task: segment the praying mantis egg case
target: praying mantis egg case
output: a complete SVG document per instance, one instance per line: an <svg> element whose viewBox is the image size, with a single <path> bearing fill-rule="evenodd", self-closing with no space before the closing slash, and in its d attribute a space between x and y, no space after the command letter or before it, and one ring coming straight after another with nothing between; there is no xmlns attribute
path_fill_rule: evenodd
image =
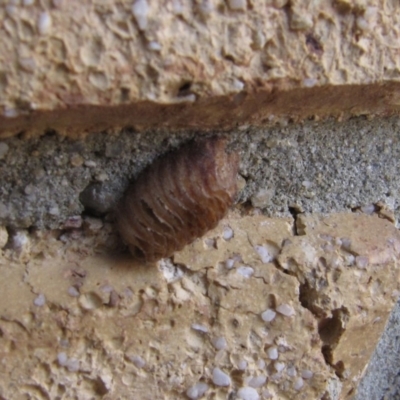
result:
<svg viewBox="0 0 400 400"><path fill-rule="evenodd" d="M224 138L213 137L204 139L194 140L161 157L144 170L129 188L117 207L116 214L119 232L135 258L147 262L153 262L171 255L215 227L224 216L234 200L237 190L236 182L239 165L239 154L226 151L227 140Z"/></svg>

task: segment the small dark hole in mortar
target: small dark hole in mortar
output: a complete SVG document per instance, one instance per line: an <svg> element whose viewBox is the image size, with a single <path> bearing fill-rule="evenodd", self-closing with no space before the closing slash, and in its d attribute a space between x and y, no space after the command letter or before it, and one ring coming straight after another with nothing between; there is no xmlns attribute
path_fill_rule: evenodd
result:
<svg viewBox="0 0 400 400"><path fill-rule="evenodd" d="M178 96L186 96L191 93L190 92L192 84L191 82L186 82L180 86L178 90Z"/></svg>

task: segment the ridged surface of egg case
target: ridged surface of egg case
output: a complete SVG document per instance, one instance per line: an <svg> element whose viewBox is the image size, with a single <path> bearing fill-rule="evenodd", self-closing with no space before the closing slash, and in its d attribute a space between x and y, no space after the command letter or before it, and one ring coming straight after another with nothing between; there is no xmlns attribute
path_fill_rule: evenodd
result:
<svg viewBox="0 0 400 400"><path fill-rule="evenodd" d="M143 171L126 192L117 209L117 222L120 233L135 258L148 262L153 262L171 255L215 227L233 203L237 189L236 182L239 163L238 153L226 151L227 139L214 137L189 142L178 149L163 156Z"/></svg>

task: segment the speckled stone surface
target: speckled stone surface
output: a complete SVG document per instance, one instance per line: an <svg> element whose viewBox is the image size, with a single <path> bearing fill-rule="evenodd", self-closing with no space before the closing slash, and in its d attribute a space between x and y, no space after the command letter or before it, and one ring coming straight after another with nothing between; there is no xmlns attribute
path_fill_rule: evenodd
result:
<svg viewBox="0 0 400 400"><path fill-rule="evenodd" d="M398 174L400 155L399 118L369 120L361 117L340 123L333 119L325 122L309 122L302 124L287 124L263 129L247 127L230 132L227 136L230 143L229 147L239 152L241 158L240 171L243 188L237 200L241 203L248 201L253 205L260 208L269 216L289 216L294 212L337 212L371 205L381 202L398 215L400 192L400 179ZM75 141L53 132L39 138L10 138L0 142L0 188L0 225L26 228L30 226L53 228L60 226L68 217L84 213L104 215L112 209L129 184L139 172L160 155L201 134L193 131L172 132L165 130L142 132L126 129L112 134L94 133L83 140ZM216 131L207 134L220 134Z"/></svg>

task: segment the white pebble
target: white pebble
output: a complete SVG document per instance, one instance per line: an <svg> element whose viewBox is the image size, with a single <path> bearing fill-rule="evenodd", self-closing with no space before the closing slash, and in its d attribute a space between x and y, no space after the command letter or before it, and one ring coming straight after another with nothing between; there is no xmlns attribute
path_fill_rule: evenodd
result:
<svg viewBox="0 0 400 400"><path fill-rule="evenodd" d="M376 7L367 7L365 11L364 12L364 17L368 19L368 20L373 18L376 17L377 11L378 13L378 8Z"/></svg>
<svg viewBox="0 0 400 400"><path fill-rule="evenodd" d="M104 285L100 287L100 290L105 293L111 293L114 289L111 285L107 284L104 284Z"/></svg>
<svg viewBox="0 0 400 400"><path fill-rule="evenodd" d="M258 400L259 398L259 396L257 392L254 388L248 387L243 387L238 390L237 394L239 398L239 399L246 400Z"/></svg>
<svg viewBox="0 0 400 400"><path fill-rule="evenodd" d="M172 263L170 259L166 258L165 259L161 259L158 263L159 270L161 271L163 275L167 282L167 283L171 283L176 281L183 277L184 273L182 269L181 269L176 265Z"/></svg>
<svg viewBox="0 0 400 400"><path fill-rule="evenodd" d="M274 363L274 367L275 369L278 373L283 371L285 367L285 363L282 362L278 362L278 361Z"/></svg>
<svg viewBox="0 0 400 400"><path fill-rule="evenodd" d="M212 379L214 384L218 386L228 386L231 384L231 380L229 376L220 369L218 368L214 368L213 372L213 376Z"/></svg>
<svg viewBox="0 0 400 400"><path fill-rule="evenodd" d="M292 15L290 27L295 30L308 30L312 28L313 24L313 20L312 16L304 13L299 14L295 13L292 13Z"/></svg>
<svg viewBox="0 0 400 400"><path fill-rule="evenodd" d="M206 238L204 242L207 248L212 249L212 248L216 248L216 242L215 238Z"/></svg>
<svg viewBox="0 0 400 400"><path fill-rule="evenodd" d="M78 360L74 358L71 358L67 361L66 366L68 370L68 371L73 372L77 372L79 369L79 360Z"/></svg>
<svg viewBox="0 0 400 400"><path fill-rule="evenodd" d="M208 328L206 326L194 323L194 324L191 325L191 328L194 330L206 333L208 332Z"/></svg>
<svg viewBox="0 0 400 400"><path fill-rule="evenodd" d="M355 261L355 257L352 255L347 255L344 257L345 265L350 266L354 265Z"/></svg>
<svg viewBox="0 0 400 400"><path fill-rule="evenodd" d="M152 41L148 43L148 49L154 51L160 51L162 48L159 42L155 41Z"/></svg>
<svg viewBox="0 0 400 400"><path fill-rule="evenodd" d="M372 204L369 205L361 207L361 211L366 214L370 214L369 215L374 213L375 211L375 206Z"/></svg>
<svg viewBox="0 0 400 400"><path fill-rule="evenodd" d="M27 72L34 72L36 68L36 60L30 57L20 57L18 61L20 67Z"/></svg>
<svg viewBox="0 0 400 400"><path fill-rule="evenodd" d="M225 338L223 337L216 337L218 338L214 338L212 341L213 346L218 350L221 350L226 348L227 347L227 343Z"/></svg>
<svg viewBox="0 0 400 400"><path fill-rule="evenodd" d="M294 315L295 314L294 310L290 305L286 304L280 304L276 309L279 313L285 316L289 317Z"/></svg>
<svg viewBox="0 0 400 400"><path fill-rule="evenodd" d="M312 182L306 180L302 182L302 186L306 188L307 189L308 189L312 186Z"/></svg>
<svg viewBox="0 0 400 400"><path fill-rule="evenodd" d="M200 382L189 388L186 392L186 394L190 399L195 400L203 396L208 389L209 388L207 384Z"/></svg>
<svg viewBox="0 0 400 400"><path fill-rule="evenodd" d="M313 78L305 78L303 81L303 86L310 88L315 86L317 83L318 82L317 79ZM311 186L311 182L305 181L304 180L303 185L307 188L309 188ZM309 184L309 186L304 185L305 182L308 182Z"/></svg>
<svg viewBox="0 0 400 400"><path fill-rule="evenodd" d="M89 168L93 168L97 166L96 162L95 162L91 160L88 160L84 162L84 165Z"/></svg>
<svg viewBox="0 0 400 400"><path fill-rule="evenodd" d="M179 96L174 99L175 103L192 103L196 101L196 95L192 93L185 96Z"/></svg>
<svg viewBox="0 0 400 400"><path fill-rule="evenodd" d="M209 0L201 0L201 1L199 4L199 10L203 17L207 18L210 16L214 9L212 2Z"/></svg>
<svg viewBox="0 0 400 400"><path fill-rule="evenodd" d="M326 244L322 246L322 248L325 252L330 253L332 253L335 249L333 245L329 244Z"/></svg>
<svg viewBox="0 0 400 400"><path fill-rule="evenodd" d="M271 200L275 194L275 188L262 188L256 193L251 197L251 202L253 206L253 207L262 208L266 207L270 204Z"/></svg>
<svg viewBox="0 0 400 400"><path fill-rule="evenodd" d="M303 379L301 377L297 378L294 382L293 387L295 390L299 390L303 387L304 383Z"/></svg>
<svg viewBox="0 0 400 400"><path fill-rule="evenodd" d="M172 0L172 9L174 14L178 15L182 15L183 13L183 6L180 0Z"/></svg>
<svg viewBox="0 0 400 400"><path fill-rule="evenodd" d="M368 265L369 264L369 260L368 257L362 256L358 256L355 258L356 266L361 269L365 269Z"/></svg>
<svg viewBox="0 0 400 400"><path fill-rule="evenodd" d="M255 251L259 254L260 257L262 262L265 264L269 263L269 262L273 261L274 257L273 254L270 253L267 247L259 245L254 247Z"/></svg>
<svg viewBox="0 0 400 400"><path fill-rule="evenodd" d="M232 239L233 235L234 237L233 231L229 226L227 227L225 227L223 231L223 239L227 241L231 239Z"/></svg>
<svg viewBox="0 0 400 400"><path fill-rule="evenodd" d="M67 363L68 358L65 352L60 352L59 354L58 352L57 358L58 364L61 366L65 366Z"/></svg>
<svg viewBox="0 0 400 400"><path fill-rule="evenodd" d="M265 361L263 360L259 360L257 364L258 368L260 369L264 369L266 364L265 365Z"/></svg>
<svg viewBox="0 0 400 400"><path fill-rule="evenodd" d="M290 347L288 344L286 337L284 335L280 335L276 337L275 340L276 345L280 348L284 348L286 349Z"/></svg>
<svg viewBox="0 0 400 400"><path fill-rule="evenodd" d="M269 359L274 360L278 359L278 351L277 347L272 347L268 348L267 352Z"/></svg>
<svg viewBox="0 0 400 400"><path fill-rule="evenodd" d="M271 375L270 374L269 378L271 382L277 383L281 381L282 379L282 373L275 373Z"/></svg>
<svg viewBox="0 0 400 400"><path fill-rule="evenodd" d="M264 375L259 375L261 376L254 377L249 380L248 385L252 387L253 388L258 388L262 386L266 383L267 379L268 378Z"/></svg>
<svg viewBox="0 0 400 400"><path fill-rule="evenodd" d="M146 361L141 357L137 355L134 355L129 357L130 360L136 367L141 369L142 368L146 365Z"/></svg>
<svg viewBox="0 0 400 400"><path fill-rule="evenodd" d="M80 294L77 288L73 286L70 286L68 289L68 294L72 297L79 297Z"/></svg>
<svg viewBox="0 0 400 400"><path fill-rule="evenodd" d="M68 348L70 345L70 343L68 339L60 339L59 343L61 347Z"/></svg>
<svg viewBox="0 0 400 400"><path fill-rule="evenodd" d="M323 233L322 233L318 236L323 240L328 242L332 242L333 238L331 235Z"/></svg>
<svg viewBox="0 0 400 400"><path fill-rule="evenodd" d="M234 256L230 258L225 261L225 265L227 269L231 269L233 268L235 263L241 261L241 257L238 255L234 255Z"/></svg>
<svg viewBox="0 0 400 400"><path fill-rule="evenodd" d="M101 219L97 218L89 217L85 217L84 222L85 226L89 231L94 232L99 231L103 226L103 222Z"/></svg>
<svg viewBox="0 0 400 400"><path fill-rule="evenodd" d="M246 0L228 0L229 7L233 10L245 10L246 8Z"/></svg>
<svg viewBox="0 0 400 400"><path fill-rule="evenodd" d="M26 6L33 5L35 1L36 0L23 0L23 5Z"/></svg>
<svg viewBox="0 0 400 400"><path fill-rule="evenodd" d="M242 276L246 278L250 278L254 273L254 269L252 267L246 266L241 266L237 268L236 272Z"/></svg>
<svg viewBox="0 0 400 400"><path fill-rule="evenodd" d="M272 393L267 389L263 390L262 394L263 398L267 399L272 397Z"/></svg>
<svg viewBox="0 0 400 400"><path fill-rule="evenodd" d="M351 240L348 238L341 238L342 247L345 249L350 249L351 245Z"/></svg>
<svg viewBox="0 0 400 400"><path fill-rule="evenodd" d="M46 299L44 295L45 294L40 294L35 298L34 303L34 305L38 307L40 307L44 305L45 305L46 301Z"/></svg>
<svg viewBox="0 0 400 400"><path fill-rule="evenodd" d="M38 30L41 35L45 35L48 34L51 28L52 22L50 14L47 12L42 12L39 17L38 24L37 23Z"/></svg>
<svg viewBox="0 0 400 400"><path fill-rule="evenodd" d="M147 20L149 9L149 8L148 4L146 0L136 0L132 6L132 12L135 18L139 28L139 30L145 30L147 27Z"/></svg>
<svg viewBox="0 0 400 400"><path fill-rule="evenodd" d="M18 9L14 4L10 4L5 7L5 8L7 15L12 18L17 16L18 14Z"/></svg>
<svg viewBox="0 0 400 400"><path fill-rule="evenodd" d="M239 361L238 365L238 369L240 370L244 370L246 369L248 364L247 365L247 361L243 360L242 360L240 361Z"/></svg>
<svg viewBox="0 0 400 400"><path fill-rule="evenodd" d="M19 115L18 110L14 108L10 108L6 107L5 109L4 107L3 115L7 118L14 118L18 116Z"/></svg>
<svg viewBox="0 0 400 400"><path fill-rule="evenodd" d="M339 238L335 238L335 244L340 247L341 245L342 247L342 240Z"/></svg>
<svg viewBox="0 0 400 400"><path fill-rule="evenodd" d="M362 17L358 17L356 20L357 27L361 30L364 31L369 31L371 29L370 26L369 22L364 18Z"/></svg>
<svg viewBox="0 0 400 400"><path fill-rule="evenodd" d="M9 149L9 147L7 143L1 142L0 143L0 160L3 159L4 159L5 155L8 153Z"/></svg>
<svg viewBox="0 0 400 400"><path fill-rule="evenodd" d="M79 229L82 225L82 218L80 215L76 215L67 218L62 227L64 228L62 229Z"/></svg>
<svg viewBox="0 0 400 400"><path fill-rule="evenodd" d="M18 250L22 250L29 245L29 238L27 232L23 231L18 231L13 235L12 240L12 245L13 249Z"/></svg>
<svg viewBox="0 0 400 400"><path fill-rule="evenodd" d="M51 207L50 207L49 211L48 211L50 215L52 215L56 216L60 214L60 211L58 206L56 205Z"/></svg>
<svg viewBox="0 0 400 400"><path fill-rule="evenodd" d="M286 372L287 372L287 375L291 377L295 377L297 374L296 368L292 366L288 368Z"/></svg>
<svg viewBox="0 0 400 400"><path fill-rule="evenodd" d="M234 79L233 82L233 86L235 90L239 91L243 90L244 86L245 86L244 82L238 79Z"/></svg>
<svg viewBox="0 0 400 400"><path fill-rule="evenodd" d="M301 375L303 379L311 379L313 376L313 372L311 370L306 369L302 370L302 371Z"/></svg>
<svg viewBox="0 0 400 400"><path fill-rule="evenodd" d="M7 244L8 240L8 232L6 228L1 226L0 227L0 249L4 247ZM1 204L0 202L0 206L1 208Z"/></svg>
<svg viewBox="0 0 400 400"><path fill-rule="evenodd" d="M268 309L261 314L261 318L266 322L270 322L275 318L276 314L276 312L270 309Z"/></svg>

